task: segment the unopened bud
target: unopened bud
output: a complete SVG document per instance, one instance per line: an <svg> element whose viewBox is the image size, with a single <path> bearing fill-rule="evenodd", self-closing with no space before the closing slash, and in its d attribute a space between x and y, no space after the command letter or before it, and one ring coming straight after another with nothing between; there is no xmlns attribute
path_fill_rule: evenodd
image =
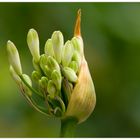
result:
<svg viewBox="0 0 140 140"><path fill-rule="evenodd" d="M81 64L81 58L80 54L76 51L74 51L72 58L72 60L77 62L78 66L79 68Z"/></svg>
<svg viewBox="0 0 140 140"><path fill-rule="evenodd" d="M52 80L55 85L58 91L59 90L61 89L61 82L62 80L61 73L56 70L54 70L51 75Z"/></svg>
<svg viewBox="0 0 140 140"><path fill-rule="evenodd" d="M40 79L42 80L39 80L39 84L41 88L47 91L48 79L48 78L44 76Z"/></svg>
<svg viewBox="0 0 140 140"><path fill-rule="evenodd" d="M64 39L62 33L59 31L55 31L52 35L51 39L52 39L53 48L54 52L55 59L56 59L58 63L61 63L61 56L62 50L64 43Z"/></svg>
<svg viewBox="0 0 140 140"><path fill-rule="evenodd" d="M49 55L53 57L54 55L54 53L52 41L51 39L48 39L45 44L45 49L44 47L45 54Z"/></svg>
<svg viewBox="0 0 140 140"><path fill-rule="evenodd" d="M51 73L52 73L51 69L48 69L50 68L46 65L45 64L43 71L46 76L50 78L51 77Z"/></svg>
<svg viewBox="0 0 140 140"><path fill-rule="evenodd" d="M63 72L64 70L64 76L71 82L76 82L77 80L77 76L74 70L68 67L64 67Z"/></svg>
<svg viewBox="0 0 140 140"><path fill-rule="evenodd" d="M36 71L33 71L32 74L32 78L35 82L39 82L38 81L41 77L41 76L40 72Z"/></svg>
<svg viewBox="0 0 140 140"><path fill-rule="evenodd" d="M76 61L72 61L69 65L69 67L75 71L76 74L78 70L79 69L78 64Z"/></svg>
<svg viewBox="0 0 140 140"><path fill-rule="evenodd" d="M47 56L48 55L44 54L40 56L40 61L39 59L40 66L42 69L43 70L45 65L47 65Z"/></svg>
<svg viewBox="0 0 140 140"><path fill-rule="evenodd" d="M83 41L81 37L80 36L76 36L72 38L71 42L73 43L74 49L80 53L82 57L83 55Z"/></svg>
<svg viewBox="0 0 140 140"><path fill-rule="evenodd" d="M47 63L47 67L48 65L49 69L54 70L54 69L58 71L60 71L60 69L59 65L55 59L53 57L49 56L48 55Z"/></svg>
<svg viewBox="0 0 140 140"><path fill-rule="evenodd" d="M71 41L67 41L64 46L62 54L62 63L64 67L68 66L71 61L74 49L72 44Z"/></svg>
<svg viewBox="0 0 140 140"><path fill-rule="evenodd" d="M30 29L27 35L27 43L31 53L35 61L38 62L40 57L39 46L39 39L38 34L34 29Z"/></svg>
<svg viewBox="0 0 140 140"><path fill-rule="evenodd" d="M50 98L54 98L56 94L57 91L55 85L52 81L53 80L49 80L47 88L47 90L50 96Z"/></svg>
<svg viewBox="0 0 140 140"><path fill-rule="evenodd" d="M7 44L7 49L9 60L10 63L17 74L20 75L22 74L22 70L20 60L19 54L17 49L15 45L10 41L8 41Z"/></svg>

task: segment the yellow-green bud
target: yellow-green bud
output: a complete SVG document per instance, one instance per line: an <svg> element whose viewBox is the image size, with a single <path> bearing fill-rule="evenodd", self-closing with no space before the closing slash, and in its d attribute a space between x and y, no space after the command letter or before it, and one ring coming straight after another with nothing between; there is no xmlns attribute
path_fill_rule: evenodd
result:
<svg viewBox="0 0 140 140"><path fill-rule="evenodd" d="M39 80L39 84L42 89L46 90L47 93L48 78L44 76L40 79L42 80Z"/></svg>
<svg viewBox="0 0 140 140"><path fill-rule="evenodd" d="M64 43L64 39L62 33L60 31L57 31L53 32L51 39L52 39L53 48L54 52L54 56L57 62L60 63L61 63L61 56L62 50Z"/></svg>
<svg viewBox="0 0 140 140"><path fill-rule="evenodd" d="M7 44L7 49L9 60L10 63L17 74L20 75L22 74L22 70L20 60L19 54L17 49L15 45L13 45L15 44L10 41L8 41Z"/></svg>
<svg viewBox="0 0 140 140"><path fill-rule="evenodd" d="M48 65L49 69L53 70L56 69L54 70L60 71L60 69L59 65L55 59L53 57L49 56L48 55L47 62L47 67Z"/></svg>
<svg viewBox="0 0 140 140"><path fill-rule="evenodd" d="M69 67L75 71L76 74L78 70L79 69L78 64L76 61L72 61L69 65Z"/></svg>
<svg viewBox="0 0 140 140"><path fill-rule="evenodd" d="M76 51L74 51L72 58L72 60L77 62L78 66L79 68L81 64L81 58L80 54Z"/></svg>
<svg viewBox="0 0 140 140"><path fill-rule="evenodd" d="M68 67L64 67L63 69L64 73L63 71L65 77L71 82L76 82L77 80L77 76L74 70Z"/></svg>
<svg viewBox="0 0 140 140"><path fill-rule="evenodd" d="M33 71L32 74L32 78L35 82L39 82L38 81L41 77L41 76L40 72L36 71Z"/></svg>
<svg viewBox="0 0 140 140"><path fill-rule="evenodd" d="M44 47L45 54L49 55L53 57L54 55L54 53L52 41L51 39L48 39L45 44L45 49Z"/></svg>
<svg viewBox="0 0 140 140"><path fill-rule="evenodd" d="M47 90L51 98L54 98L56 94L57 91L55 85L52 80L49 80L47 88Z"/></svg>
<svg viewBox="0 0 140 140"><path fill-rule="evenodd" d="M61 73L56 70L53 70L52 74L51 75L52 80L55 85L58 91L59 90L61 89L61 82L62 80Z"/></svg>
<svg viewBox="0 0 140 140"><path fill-rule="evenodd" d="M40 66L42 69L43 70L45 65L47 65L47 56L48 55L44 54L40 56L40 61L39 59Z"/></svg>
<svg viewBox="0 0 140 140"><path fill-rule="evenodd" d="M40 55L39 48L39 39L38 34L34 29L30 29L27 35L27 43L30 51L35 61L35 62L39 62Z"/></svg>
<svg viewBox="0 0 140 140"><path fill-rule="evenodd" d="M73 37L71 41L72 41L73 45L75 50L79 52L81 55L82 57L83 55L83 41L81 37L80 36L76 36L74 37Z"/></svg>
<svg viewBox="0 0 140 140"><path fill-rule="evenodd" d="M68 66L71 61L73 55L74 49L72 44L71 41L67 41L64 46L62 54L62 64L64 67Z"/></svg>
<svg viewBox="0 0 140 140"><path fill-rule="evenodd" d="M32 88L32 82L29 76L25 74L22 74L23 79L28 83L28 86L29 84ZM32 93L30 89L23 83L23 87L25 94L29 95L27 96L32 96Z"/></svg>
<svg viewBox="0 0 140 140"><path fill-rule="evenodd" d="M48 69L50 68L46 65L45 65L43 70L44 74L50 78L51 77L51 73L52 73L51 69Z"/></svg>
<svg viewBox="0 0 140 140"><path fill-rule="evenodd" d="M33 66L35 69L36 70L40 72L41 72L40 65L39 67L39 62L37 62L33 59L35 58L32 59Z"/></svg>

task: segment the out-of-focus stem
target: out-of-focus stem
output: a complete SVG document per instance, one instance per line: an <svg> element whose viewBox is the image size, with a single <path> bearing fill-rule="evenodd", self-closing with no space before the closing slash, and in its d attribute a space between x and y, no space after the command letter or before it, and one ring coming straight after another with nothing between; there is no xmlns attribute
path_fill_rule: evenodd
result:
<svg viewBox="0 0 140 140"><path fill-rule="evenodd" d="M60 137L67 138L74 137L74 135L77 123L78 123L78 120L75 118L70 117L68 118L62 119L61 122L61 128Z"/></svg>

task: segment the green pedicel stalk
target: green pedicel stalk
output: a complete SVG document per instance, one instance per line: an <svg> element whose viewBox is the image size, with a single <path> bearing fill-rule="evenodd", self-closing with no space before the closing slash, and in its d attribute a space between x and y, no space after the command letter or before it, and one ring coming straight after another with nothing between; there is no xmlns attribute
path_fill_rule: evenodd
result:
<svg viewBox="0 0 140 140"><path fill-rule="evenodd" d="M40 55L39 44L39 38L38 34L34 29L30 29L27 36L27 43L30 51L33 58L32 60L34 69L31 75L32 79L27 75L23 73L21 65L18 51L15 45L10 41L7 42L7 49L10 65L10 72L13 78L16 82L23 95L29 104L35 109L39 112L49 117L55 117L61 119L61 126L60 137L74 137L74 134L77 124L79 124L87 119L94 109L96 102L96 97L94 87L90 73L88 67L88 65L84 56L83 40L81 36L81 30L80 26L81 20L81 10L78 10L78 14L74 31L74 36L71 40L67 40L65 44L63 35L60 31L56 31L52 34L51 38L46 41L44 49L44 54ZM35 99L38 98L39 102Z"/></svg>
<svg viewBox="0 0 140 140"><path fill-rule="evenodd" d="M61 128L60 137L74 137L75 131L78 121L76 118L74 118L70 117L66 119L62 119L61 122Z"/></svg>

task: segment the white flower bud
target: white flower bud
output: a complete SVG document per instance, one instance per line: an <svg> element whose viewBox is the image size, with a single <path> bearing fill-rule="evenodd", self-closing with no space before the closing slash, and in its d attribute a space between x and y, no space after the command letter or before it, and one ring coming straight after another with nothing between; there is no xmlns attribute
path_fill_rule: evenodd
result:
<svg viewBox="0 0 140 140"><path fill-rule="evenodd" d="M52 41L51 39L48 39L45 44L45 49L44 47L45 54L49 55L53 57L54 55L54 53Z"/></svg>
<svg viewBox="0 0 140 140"><path fill-rule="evenodd" d="M82 57L83 53L83 41L81 37L80 36L76 36L72 38L71 42L73 43L74 49L80 53Z"/></svg>
<svg viewBox="0 0 140 140"><path fill-rule="evenodd" d="M52 35L51 39L52 39L53 48L54 52L54 56L57 62L60 63L61 63L61 56L62 50L64 43L64 39L62 33L59 31L55 31Z"/></svg>
<svg viewBox="0 0 140 140"><path fill-rule="evenodd" d="M8 41L7 44L7 50L10 63L17 74L20 75L22 74L22 70L20 60L19 54L17 49L14 44L10 41Z"/></svg>
<svg viewBox="0 0 140 140"><path fill-rule="evenodd" d="M72 69L68 67L64 67L63 69L64 73L63 71L65 77L71 82L76 82L77 80L77 76L73 69Z"/></svg>
<svg viewBox="0 0 140 140"><path fill-rule="evenodd" d="M30 29L27 35L27 43L30 51L35 61L35 62L39 62L40 55L39 48L39 38L37 33L34 29Z"/></svg>
<svg viewBox="0 0 140 140"><path fill-rule="evenodd" d="M71 42L72 41L67 41L64 46L62 54L62 64L64 67L68 66L71 61L74 50L73 46Z"/></svg>

